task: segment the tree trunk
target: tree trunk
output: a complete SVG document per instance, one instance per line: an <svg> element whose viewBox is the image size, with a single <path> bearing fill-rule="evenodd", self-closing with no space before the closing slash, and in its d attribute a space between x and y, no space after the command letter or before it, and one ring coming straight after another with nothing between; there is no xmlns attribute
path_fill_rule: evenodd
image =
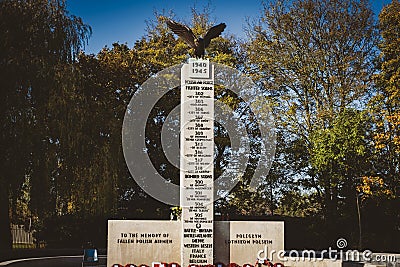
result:
<svg viewBox="0 0 400 267"><path fill-rule="evenodd" d="M335 244L337 237L338 239L337 232L337 196L335 195L336 191L336 189L331 187L332 186L327 186L325 189L325 215L327 240L327 244L324 245L330 245Z"/></svg>

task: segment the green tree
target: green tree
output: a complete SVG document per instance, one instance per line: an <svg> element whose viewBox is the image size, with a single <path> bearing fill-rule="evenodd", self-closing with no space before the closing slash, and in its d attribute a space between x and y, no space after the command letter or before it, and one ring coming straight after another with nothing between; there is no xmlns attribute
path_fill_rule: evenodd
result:
<svg viewBox="0 0 400 267"><path fill-rule="evenodd" d="M165 22L165 16L156 13L156 20L148 21L147 34L139 40L130 49L127 45L115 43L111 48L104 47L97 55L90 55L80 54L77 66L82 77L81 94L85 96L86 101L93 104L84 112L88 117L95 113L97 117L108 118L98 122L99 128L95 129L95 117L88 118L90 126L86 133L93 131L89 141L95 140L98 132L106 130L106 139L116 140L112 144L106 143L97 144L98 147L106 146L118 160L115 166L108 168L118 175L118 216L134 218L147 217L169 218L169 207L149 197L130 179L121 151L117 151L121 146L120 133L125 110L134 92L152 75L170 66L182 63L187 60L190 48L169 30ZM163 125L164 120L172 108L179 104L180 98L179 88L175 88L162 98L154 108L147 122L147 135L149 155L157 170L167 179L179 184L179 170L171 165L164 155L159 134ZM216 61L235 66L235 43L232 38L227 39L221 37L213 40L208 51L208 57ZM193 16L192 27L196 33L203 34L212 24L207 13L199 13L193 9ZM219 150L221 156L227 145L220 141ZM81 184L78 180L75 184L77 192L82 192ZM87 162L83 158L80 162ZM93 175L97 173L94 168ZM222 158L217 162L223 162ZM80 203L77 207L83 206ZM220 129L222 134L224 129Z"/></svg>
<svg viewBox="0 0 400 267"><path fill-rule="evenodd" d="M291 174L293 182L299 183L306 189L316 190L319 201L322 205L326 221L330 223L333 229L337 214L339 197L343 194L332 176L351 176L355 174L350 172L343 173L333 166L329 171L321 171L321 165L316 165L315 153L327 153L324 157L330 157L328 151L316 151L322 142L315 143L318 133L325 133L334 127L335 122L350 108L363 108L371 85L371 78L376 50L377 33L372 11L366 1L348 0L344 1L312 0L299 0L295 1L276 1L264 8L264 13L259 24L252 25L249 32L250 40L246 47L248 60L247 70L265 89L276 101L276 123L282 143L277 145L286 147L283 156L277 154L277 158L284 158L288 161L286 174ZM344 158L348 158L357 152L354 147L343 147L337 144L341 154L346 154ZM321 164L330 164L327 158L322 158ZM341 160L337 157L332 164L339 164ZM324 137L333 142L332 138L329 134Z"/></svg>
<svg viewBox="0 0 400 267"><path fill-rule="evenodd" d="M2 149L0 168L2 172L0 176L0 213L1 248L10 248L9 197L15 198L22 184L28 175L31 188L30 206L35 215L43 215L52 202L50 195L51 172L56 158L54 147L58 140L52 128L53 118L51 112L56 108L54 99L58 99L57 92L62 89L60 77L65 80L72 71L65 65L70 65L90 33L90 28L79 18L68 14L64 1L30 0L18 1L6 0L0 2L0 31L2 37L0 41L0 56L1 110L0 121L3 128L0 142Z"/></svg>
<svg viewBox="0 0 400 267"><path fill-rule="evenodd" d="M299 190L289 190L283 194L279 201L279 206L277 211L283 215L294 217L301 217L314 216L318 215L321 209L321 204L318 200L318 195L315 193L310 194L304 193L299 192Z"/></svg>

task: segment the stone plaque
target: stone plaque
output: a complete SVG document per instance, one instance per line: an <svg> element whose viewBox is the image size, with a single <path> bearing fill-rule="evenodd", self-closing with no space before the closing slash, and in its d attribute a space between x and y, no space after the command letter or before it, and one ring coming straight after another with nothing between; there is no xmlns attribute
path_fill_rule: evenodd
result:
<svg viewBox="0 0 400 267"><path fill-rule="evenodd" d="M128 264L134 264L137 266L144 264L151 266L153 262L157 262L180 263L181 233L181 225L179 221L132 220L108 220L108 227L107 266L113 266L113 264L119 264L124 266Z"/></svg>
<svg viewBox="0 0 400 267"><path fill-rule="evenodd" d="M234 263L241 265L248 264L254 265L258 256L265 257L275 262L279 259L277 256L279 252L284 250L284 222L266 221L222 221L220 222L215 222L215 226L214 252L216 256L216 262L221 262L225 264ZM262 250L262 253L258 253Z"/></svg>

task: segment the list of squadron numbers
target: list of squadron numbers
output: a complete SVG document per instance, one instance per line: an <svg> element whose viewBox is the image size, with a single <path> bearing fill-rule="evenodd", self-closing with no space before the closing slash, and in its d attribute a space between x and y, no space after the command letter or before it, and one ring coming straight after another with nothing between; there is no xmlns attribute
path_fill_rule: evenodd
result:
<svg viewBox="0 0 400 267"><path fill-rule="evenodd" d="M187 266L190 264L202 265L213 264L213 169L214 147L214 132L213 128L214 122L214 90L213 69L208 60L198 59L189 59L189 64L185 64L182 68L181 75L181 165L181 194L182 216L183 232L182 236L183 240L182 266Z"/></svg>

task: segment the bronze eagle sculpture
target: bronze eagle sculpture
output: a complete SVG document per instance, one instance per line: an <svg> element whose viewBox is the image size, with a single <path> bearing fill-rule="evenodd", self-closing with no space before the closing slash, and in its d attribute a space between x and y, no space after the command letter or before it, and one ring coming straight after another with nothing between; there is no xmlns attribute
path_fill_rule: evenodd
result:
<svg viewBox="0 0 400 267"><path fill-rule="evenodd" d="M221 23L210 28L205 35L201 39L201 37L197 38L194 34L190 28L184 25L168 19L166 22L168 27L176 34L184 40L190 47L194 49L194 53L197 58L201 58L205 55L205 50L209 45L212 39L217 37L223 32L226 27L226 23Z"/></svg>

